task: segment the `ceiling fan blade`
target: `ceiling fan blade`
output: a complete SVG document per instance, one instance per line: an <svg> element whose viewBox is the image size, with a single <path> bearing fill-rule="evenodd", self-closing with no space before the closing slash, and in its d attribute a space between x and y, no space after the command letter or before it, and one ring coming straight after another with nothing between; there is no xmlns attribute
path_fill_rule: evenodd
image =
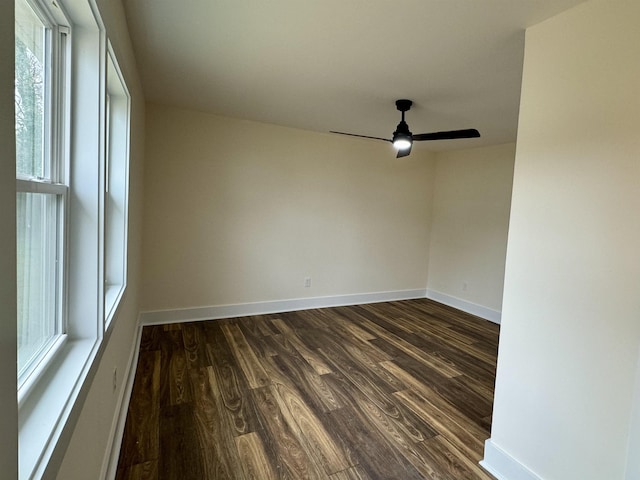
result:
<svg viewBox="0 0 640 480"><path fill-rule="evenodd" d="M412 147L410 145L409 148L402 150L398 150L396 158L400 158L403 157L408 156L411 152Z"/></svg>
<svg viewBox="0 0 640 480"><path fill-rule="evenodd" d="M456 139L475 138L480 137L480 133L475 129L465 129L463 130L459 130L438 132L418 134L413 134L413 140L416 141L445 140Z"/></svg>
<svg viewBox="0 0 640 480"><path fill-rule="evenodd" d="M348 133L335 131L330 131L330 133L345 135L363 138L367 138L371 139L380 140L388 142L392 142L390 141L392 140L379 137L368 136L355 134Z"/></svg>

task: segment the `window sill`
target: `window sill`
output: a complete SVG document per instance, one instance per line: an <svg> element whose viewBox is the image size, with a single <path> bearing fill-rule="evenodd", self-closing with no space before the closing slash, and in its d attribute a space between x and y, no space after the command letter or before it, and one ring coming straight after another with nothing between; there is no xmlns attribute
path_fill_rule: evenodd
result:
<svg viewBox="0 0 640 480"><path fill-rule="evenodd" d="M77 401L99 350L100 341L95 339L85 340L74 340L68 339L57 353L46 370L39 376L38 381L34 383L28 395L24 397L19 409L19 466L20 478L41 478L45 473L52 457L57 453L60 457L63 452L56 452L61 439L66 433L68 436L80 410L74 411L74 407L82 403Z"/></svg>
<svg viewBox="0 0 640 480"><path fill-rule="evenodd" d="M34 389L40 378L45 377L48 369L55 359L62 351L67 342L68 336L66 335L59 335L50 341L49 345L44 348L44 354L38 354L37 364L29 369L28 373L23 381L19 375L18 378L18 404L19 408L25 403L27 398Z"/></svg>

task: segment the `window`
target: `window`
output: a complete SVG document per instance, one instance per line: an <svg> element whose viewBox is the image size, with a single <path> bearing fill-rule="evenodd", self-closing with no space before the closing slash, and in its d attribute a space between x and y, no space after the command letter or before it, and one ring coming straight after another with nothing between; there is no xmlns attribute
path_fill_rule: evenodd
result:
<svg viewBox="0 0 640 480"><path fill-rule="evenodd" d="M104 351L108 325L113 322L126 286L126 276L130 97L115 55L110 48L95 0L15 0L15 95L17 228L19 463L19 478L53 478L66 446L68 427L79 416L82 405L77 400L83 396L95 371L94 367Z"/></svg>
<svg viewBox="0 0 640 480"><path fill-rule="evenodd" d="M15 97L17 221L18 361L18 383L21 388L39 367L49 351L63 339L63 287L64 221L68 187L65 183L66 160L65 143L66 127L64 113L66 58L66 29L50 23L43 11L34 9L26 0L16 0L15 74Z"/></svg>
<svg viewBox="0 0 640 480"><path fill-rule="evenodd" d="M105 320L108 325L112 318L119 300L123 294L126 284L126 257L128 174L129 142L129 119L130 101L127 89L113 52L109 49L107 57L106 143L105 188L105 246L104 250L105 302Z"/></svg>

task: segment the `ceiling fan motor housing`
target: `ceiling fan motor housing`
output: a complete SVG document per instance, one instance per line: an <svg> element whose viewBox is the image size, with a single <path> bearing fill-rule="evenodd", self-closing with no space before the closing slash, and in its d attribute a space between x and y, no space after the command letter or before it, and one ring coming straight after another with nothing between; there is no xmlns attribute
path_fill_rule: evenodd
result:
<svg viewBox="0 0 640 480"><path fill-rule="evenodd" d="M408 124L403 120L397 125L395 133L394 131L394 134L405 134L410 135L411 133L409 129Z"/></svg>
<svg viewBox="0 0 640 480"><path fill-rule="evenodd" d="M407 124L403 119L397 126L396 130L393 135L393 139L395 140L399 136L407 138L410 140L411 139L412 133L409 129L408 125Z"/></svg>

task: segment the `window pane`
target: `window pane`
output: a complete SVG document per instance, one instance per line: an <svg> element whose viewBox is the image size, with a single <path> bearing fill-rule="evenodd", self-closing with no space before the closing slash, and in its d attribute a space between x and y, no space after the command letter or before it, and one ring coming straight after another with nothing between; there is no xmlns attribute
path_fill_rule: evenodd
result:
<svg viewBox="0 0 640 480"><path fill-rule="evenodd" d="M108 109L108 146L106 172L107 171L105 213L105 273L107 286L122 285L124 280L123 263L126 221L125 213L126 183L127 176L126 171L126 142L127 138L126 131L126 98L114 97L109 96Z"/></svg>
<svg viewBox="0 0 640 480"><path fill-rule="evenodd" d="M106 146L105 185L105 235L104 239L105 293L105 318L107 325L113 316L118 300L124 291L126 280L127 201L128 179L128 147L129 103L125 84L110 50L107 61Z"/></svg>
<svg viewBox="0 0 640 480"><path fill-rule="evenodd" d="M51 194L17 193L17 275L18 311L18 375L21 376L57 334L57 274L56 270L57 260L57 196Z"/></svg>
<svg viewBox="0 0 640 480"><path fill-rule="evenodd" d="M43 151L44 139L45 95L45 27L38 17L24 0L17 0L15 14L16 18L15 35L15 103L16 151L17 159L16 170L18 176L27 177L46 177Z"/></svg>

